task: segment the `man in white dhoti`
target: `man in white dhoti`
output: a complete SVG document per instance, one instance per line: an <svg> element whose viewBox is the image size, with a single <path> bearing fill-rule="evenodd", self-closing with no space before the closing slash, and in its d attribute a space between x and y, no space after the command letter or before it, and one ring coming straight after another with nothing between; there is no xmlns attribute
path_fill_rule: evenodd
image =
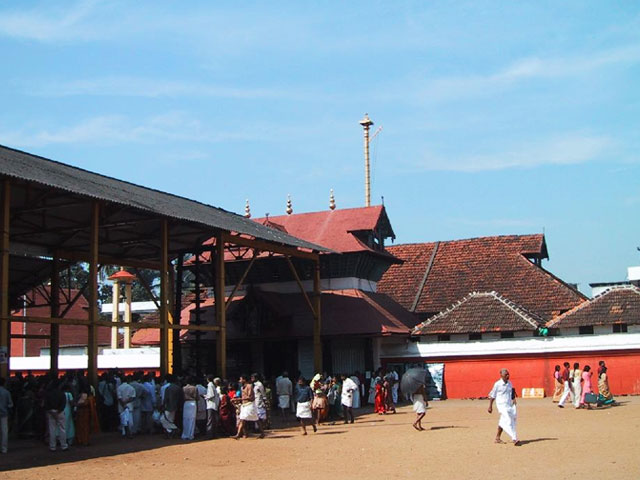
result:
<svg viewBox="0 0 640 480"><path fill-rule="evenodd" d="M342 386L341 401L343 409L344 415L344 423L354 423L353 404L353 397L358 388L355 382L350 378L345 375L342 375Z"/></svg>
<svg viewBox="0 0 640 480"><path fill-rule="evenodd" d="M136 396L136 390L127 382L131 379L125 378L117 389L118 409L120 416L120 426L122 435L131 438L134 426L133 412L134 408L134 403Z"/></svg>
<svg viewBox="0 0 640 480"><path fill-rule="evenodd" d="M285 419L286 415L285 416L286 411L290 406L290 402L293 389L292 381L288 377L288 372L285 371L281 376L277 377L276 382L276 392L278 400L278 406L281 411L283 420Z"/></svg>
<svg viewBox="0 0 640 480"><path fill-rule="evenodd" d="M266 404L266 393L264 385L261 381L258 373L253 373L251 376L251 380L254 389L255 403L258 416L258 422L262 430L266 429L269 423L268 420L268 414Z"/></svg>
<svg viewBox="0 0 640 480"><path fill-rule="evenodd" d="M491 415L494 400L500 416L495 443L506 443L500 439L504 430L512 439L515 446L520 446L516 431L516 422L517 416L515 391L509 379L509 373L507 369L502 369L500 373L501 377L494 385L489 395L489 404L488 411Z"/></svg>
<svg viewBox="0 0 640 480"><path fill-rule="evenodd" d="M197 406L198 390L195 384L195 380L193 377L189 377L186 384L183 388L184 401L183 406L183 429L181 437L184 440L193 440L195 437L195 427L197 412Z"/></svg>
<svg viewBox="0 0 640 480"><path fill-rule="evenodd" d="M255 395L252 383L248 379L247 375L241 375L239 381L242 387L242 394L241 398L242 402L239 417L240 423L239 421L238 432L234 438L238 439L244 436L248 436L248 431L247 422L255 422L260 432L259 438L264 438L264 433L258 420L259 420L255 402Z"/></svg>
<svg viewBox="0 0 640 480"><path fill-rule="evenodd" d="M393 403L396 404L398 403L399 378L399 376L395 369L392 369L390 373L393 379L392 384L392 393Z"/></svg>

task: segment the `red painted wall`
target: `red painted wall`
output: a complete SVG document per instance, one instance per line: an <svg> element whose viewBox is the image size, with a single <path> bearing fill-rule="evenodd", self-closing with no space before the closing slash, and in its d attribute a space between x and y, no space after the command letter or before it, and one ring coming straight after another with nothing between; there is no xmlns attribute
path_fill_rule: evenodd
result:
<svg viewBox="0 0 640 480"><path fill-rule="evenodd" d="M522 388L544 388L546 397L552 395L554 384L553 373L555 365L562 365L565 361L570 363L579 362L581 368L585 365L590 365L593 373L592 382L595 392L597 392L597 378L598 362L603 359L608 367L609 383L612 395L640 394L640 351L626 351L624 352L596 352L559 354L544 356L540 355L504 356L488 358L429 358L383 359L382 364L407 362L444 363L444 390L447 398L478 398L487 396L493 384L499 377L500 369L505 368L509 369L511 381L519 394Z"/></svg>

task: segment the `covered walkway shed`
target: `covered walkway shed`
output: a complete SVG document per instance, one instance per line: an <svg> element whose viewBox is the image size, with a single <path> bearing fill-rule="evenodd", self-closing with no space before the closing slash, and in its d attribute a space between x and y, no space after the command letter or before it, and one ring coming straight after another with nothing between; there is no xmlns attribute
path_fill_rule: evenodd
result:
<svg viewBox="0 0 640 480"><path fill-rule="evenodd" d="M327 249L259 224L227 211L185 198L115 179L0 145L0 376L8 373L10 326L11 321L51 323L51 370L57 373L58 325L67 323L87 325L88 331L88 371L91 382L97 383L97 327L126 326L121 322L100 321L98 311L98 270L101 265L115 265L158 270L160 274L159 323L126 325L128 326L160 329L161 343L160 368L162 373L171 372L172 331L186 326L173 323L176 290L172 286L182 282L176 281L172 261L188 253L201 252L205 239L216 238L208 247L214 258L216 304L216 325L191 325L186 328L217 332L218 373L225 376L226 366L225 274L224 267L225 249L243 247L258 253L266 251L309 260L315 263L316 293L313 297L314 335L318 348L314 350L314 365L321 371L320 326L319 254ZM89 300L88 320L62 319L57 295L51 294L51 315L47 318L11 317L11 307L20 306L20 297L30 289L50 279L53 293L59 289L59 272L64 262L86 262L89 266L89 282L83 289Z"/></svg>

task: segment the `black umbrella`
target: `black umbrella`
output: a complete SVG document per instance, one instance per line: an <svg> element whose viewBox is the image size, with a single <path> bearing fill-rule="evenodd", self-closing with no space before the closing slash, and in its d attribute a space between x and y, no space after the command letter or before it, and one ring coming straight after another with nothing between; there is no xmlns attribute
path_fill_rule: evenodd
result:
<svg viewBox="0 0 640 480"><path fill-rule="evenodd" d="M402 392L407 395L411 395L417 391L420 386L427 386L427 377L428 371L423 368L410 368L402 375L400 387Z"/></svg>

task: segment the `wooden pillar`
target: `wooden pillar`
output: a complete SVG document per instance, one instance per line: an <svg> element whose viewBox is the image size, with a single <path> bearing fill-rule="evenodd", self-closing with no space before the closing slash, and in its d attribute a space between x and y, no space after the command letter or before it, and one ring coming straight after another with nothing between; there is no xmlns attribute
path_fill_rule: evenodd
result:
<svg viewBox="0 0 640 480"><path fill-rule="evenodd" d="M178 258L177 263L177 268L175 278L175 292L173 302L173 318L174 322L180 322L182 307L182 298L183 268L183 254L181 253ZM179 374L182 374L182 362L180 342L180 330L174 329L171 334L172 338L172 359L173 371Z"/></svg>
<svg viewBox="0 0 640 480"><path fill-rule="evenodd" d="M160 323L161 327L160 332L160 366L161 374L164 375L171 372L169 361L169 338L168 293L169 288L168 281L168 221L163 218L161 230L161 239L160 294Z"/></svg>
<svg viewBox="0 0 640 480"><path fill-rule="evenodd" d="M9 369L10 341L9 303L9 240L10 218L11 187L9 179L4 179L3 183L2 200L2 222L0 236L0 344L0 376L8 379Z"/></svg>
<svg viewBox="0 0 640 480"><path fill-rule="evenodd" d="M216 234L216 241L214 261L215 261L215 278L214 287L216 314L217 323L220 329L217 333L217 364L218 370L217 374L222 378L226 378L227 372L226 333L226 316L225 293L225 273L224 250L224 234L220 232Z"/></svg>
<svg viewBox="0 0 640 480"><path fill-rule="evenodd" d="M93 201L91 216L90 241L89 272L89 307L88 346L88 375L89 381L96 389L98 384L97 365L98 348L97 335L97 327L95 323L98 321L98 267L99 245L99 216L100 210L98 201Z"/></svg>
<svg viewBox="0 0 640 480"><path fill-rule="evenodd" d="M113 281L112 290L112 322L116 323L120 321L119 311L120 289L120 285L117 279ZM118 349L118 327L114 326L111 329L111 349Z"/></svg>
<svg viewBox="0 0 640 480"><path fill-rule="evenodd" d="M51 317L56 318L60 316L60 304L59 300L60 290L60 282L59 259L55 257L52 262L52 268L50 296L50 311ZM59 324L51 324L50 329L50 371L56 378L58 375L58 361L60 337L59 334Z"/></svg>
<svg viewBox="0 0 640 480"><path fill-rule="evenodd" d="M321 294L320 269L320 261L319 258L314 261L314 283L313 281L314 290L313 294L314 312L313 340L314 360L314 372L321 373L323 364L322 357L321 328Z"/></svg>

